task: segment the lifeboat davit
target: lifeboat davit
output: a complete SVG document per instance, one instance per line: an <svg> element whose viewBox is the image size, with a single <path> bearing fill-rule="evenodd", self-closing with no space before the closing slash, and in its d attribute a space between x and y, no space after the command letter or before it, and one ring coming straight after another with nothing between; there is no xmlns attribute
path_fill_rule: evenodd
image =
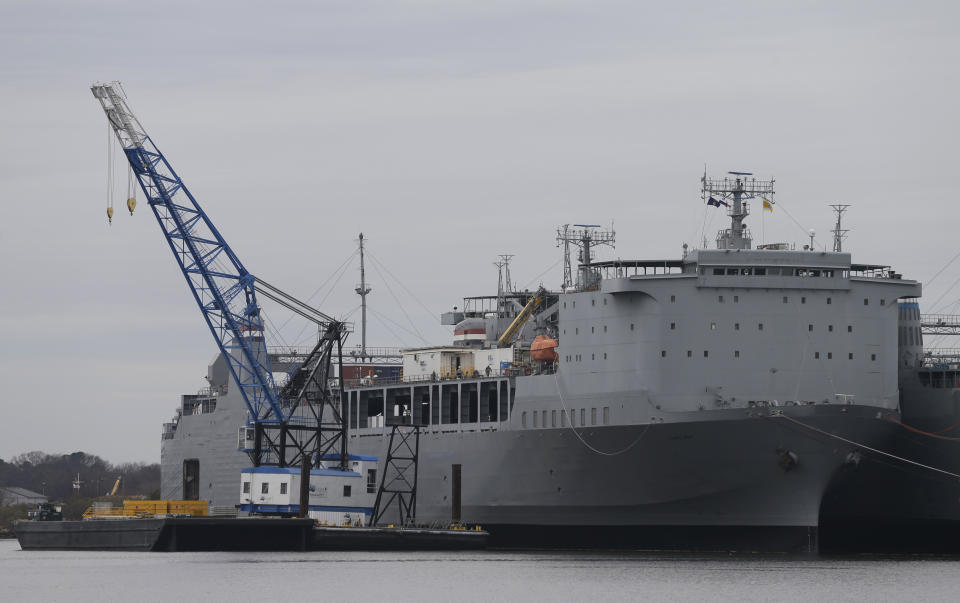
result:
<svg viewBox="0 0 960 603"><path fill-rule="evenodd" d="M530 351L531 358L535 360L556 362L558 359L558 354L556 350L558 343L557 339L550 338L545 335L538 335L531 344Z"/></svg>

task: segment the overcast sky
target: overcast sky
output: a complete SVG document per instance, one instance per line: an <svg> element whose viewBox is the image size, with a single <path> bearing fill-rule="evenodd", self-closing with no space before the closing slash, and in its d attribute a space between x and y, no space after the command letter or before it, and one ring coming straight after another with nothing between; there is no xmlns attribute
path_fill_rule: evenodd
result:
<svg viewBox="0 0 960 603"><path fill-rule="evenodd" d="M777 180L778 210L746 219L758 239L804 243L803 228L816 228L818 244L829 244L830 203L850 203L848 247L856 261L891 264L908 277L927 282L959 249L956 174L958 154L958 8L952 2L568 2L492 1L112 2L0 0L0 379L0 459L31 450L93 452L114 461L159 461L160 424L172 416L181 394L197 391L216 347L144 201L133 218L123 210L124 179L112 228L106 222L107 133L105 116L88 89L93 81L121 80L141 122L251 272L297 296L310 297L329 313L346 316L357 306L357 263L320 287L352 253L361 230L381 268L372 270L370 345L419 345L450 340L436 317L466 296L496 292L496 254L513 253L513 279L522 286L543 283L556 288L562 280L554 229L562 223L614 223L618 246L605 257L673 258L723 225L722 213L705 207L699 197L699 175L745 169ZM959 298L960 260L929 285L923 301L948 308ZM300 326L291 321L280 334L293 344Z"/></svg>

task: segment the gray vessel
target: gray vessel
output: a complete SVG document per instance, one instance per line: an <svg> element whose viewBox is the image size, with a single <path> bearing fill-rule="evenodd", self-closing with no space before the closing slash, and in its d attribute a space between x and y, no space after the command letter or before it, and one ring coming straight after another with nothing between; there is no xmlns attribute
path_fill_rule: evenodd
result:
<svg viewBox="0 0 960 603"><path fill-rule="evenodd" d="M816 551L820 505L830 480L840 471L855 464L864 446L883 449L898 427L890 418L899 419L898 348L898 300L919 298L921 286L885 266L852 263L850 253L773 245L754 247L745 223L751 198L772 198L774 183L735 172L722 179L703 179L704 201L727 209L731 225L718 233L716 249L685 250L678 260L594 261L594 247L613 242L613 233L591 226L564 227L559 237L565 248L564 284L559 291L516 292L502 283L496 296L466 298L462 310L442 315L442 322L456 326L454 343L404 351L402 377L345 379L350 453L384 458L392 424L421 425L417 518L421 522L450 521L452 464L462 465L462 519L489 527L494 542L628 545L636 548L693 546ZM246 409L220 357L207 371L211 387L201 397L185 396L173 422L165 424L162 442L162 497L203 498L220 507L240 504L239 475L250 460L237 449L237 430L247 423ZM580 262L575 272L569 262L569 246L579 246Z"/></svg>

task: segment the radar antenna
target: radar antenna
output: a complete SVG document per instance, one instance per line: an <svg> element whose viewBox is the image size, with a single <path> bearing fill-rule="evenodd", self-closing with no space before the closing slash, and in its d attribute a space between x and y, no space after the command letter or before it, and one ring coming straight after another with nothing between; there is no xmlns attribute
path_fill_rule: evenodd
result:
<svg viewBox="0 0 960 603"><path fill-rule="evenodd" d="M702 177L702 198L704 202L716 206L725 205L728 209L727 213L731 220L730 228L719 230L716 240L718 249L750 249L752 245L752 234L743 222L749 214L749 200L759 196L764 201L772 203L775 179L759 180L749 172L730 171L722 178L708 178L706 174Z"/></svg>
<svg viewBox="0 0 960 603"><path fill-rule="evenodd" d="M581 224L574 224L572 230L568 224L558 230L557 238L558 246L563 243L564 249L564 279L563 288L565 289L573 284L570 266L569 253L570 243L580 248L579 259L579 267L576 286L579 290L588 289L595 286L599 280L599 276L591 266L593 258L593 247L600 245L607 245L615 249L615 232L612 227L608 230L601 230L601 225Z"/></svg>

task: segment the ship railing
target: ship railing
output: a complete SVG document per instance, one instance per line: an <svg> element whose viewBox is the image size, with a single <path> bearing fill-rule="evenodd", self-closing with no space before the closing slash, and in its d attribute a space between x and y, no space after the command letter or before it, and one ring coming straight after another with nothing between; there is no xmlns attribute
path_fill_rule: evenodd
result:
<svg viewBox="0 0 960 603"><path fill-rule="evenodd" d="M399 361L402 357L401 348L384 346L372 347L367 347L365 355L359 347L343 349L343 360L353 361L395 359ZM313 346L268 346L268 354L274 359L305 360L312 350Z"/></svg>
<svg viewBox="0 0 960 603"><path fill-rule="evenodd" d="M518 374L515 370L506 369L487 372L474 370L457 372L453 371L439 374L386 377L365 377L357 379L344 379L345 388L352 388L375 387L393 385L412 385L426 383L438 383L453 380L471 380L490 379L511 376Z"/></svg>
<svg viewBox="0 0 960 603"><path fill-rule="evenodd" d="M922 368L945 369L956 368L960 363L960 348L931 348L925 349L921 362Z"/></svg>

